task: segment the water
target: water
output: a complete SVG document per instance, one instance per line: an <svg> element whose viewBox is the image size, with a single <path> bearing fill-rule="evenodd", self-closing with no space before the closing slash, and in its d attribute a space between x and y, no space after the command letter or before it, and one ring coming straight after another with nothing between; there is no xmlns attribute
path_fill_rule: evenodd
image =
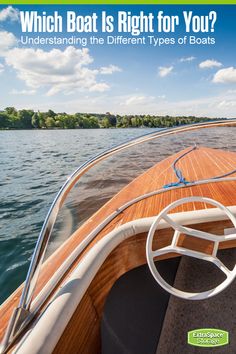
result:
<svg viewBox="0 0 236 354"><path fill-rule="evenodd" d="M114 145L153 130L149 129L101 129L99 130L74 130L0 131L0 282L0 303L6 299L25 279L27 270L38 235L48 210L57 192L68 176L82 163L92 156ZM80 216L82 222L123 186L146 169L164 158L184 148L191 146L195 143L211 147L235 151L236 147L234 144L236 128L221 128L217 129L203 129L202 131L168 137L142 145L133 149L132 153L125 152L120 160L116 154L110 161L104 162L100 170L98 165L80 181L79 194L76 188L72 191L72 211L70 216L74 217L73 213ZM68 237L74 229L69 226L67 234ZM78 198L81 205L73 204ZM77 219L75 225L79 225Z"/></svg>
<svg viewBox="0 0 236 354"><path fill-rule="evenodd" d="M0 304L20 284L24 281L31 256L41 227L50 205L59 189L69 175L82 163L92 156L114 145L145 133L148 129L102 129L98 130L58 130L44 131L40 130L34 131L0 131L0 240Z"/></svg>

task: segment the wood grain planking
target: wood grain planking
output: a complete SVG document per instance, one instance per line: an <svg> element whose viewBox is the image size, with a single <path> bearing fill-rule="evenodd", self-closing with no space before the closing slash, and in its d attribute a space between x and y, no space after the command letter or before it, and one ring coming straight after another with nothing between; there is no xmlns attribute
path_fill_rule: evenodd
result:
<svg viewBox="0 0 236 354"><path fill-rule="evenodd" d="M100 353L101 349L100 336L100 321L97 312L90 295L87 291L80 304L73 315L68 325L64 334L54 350L55 353L60 354L70 353L77 354L95 354Z"/></svg>

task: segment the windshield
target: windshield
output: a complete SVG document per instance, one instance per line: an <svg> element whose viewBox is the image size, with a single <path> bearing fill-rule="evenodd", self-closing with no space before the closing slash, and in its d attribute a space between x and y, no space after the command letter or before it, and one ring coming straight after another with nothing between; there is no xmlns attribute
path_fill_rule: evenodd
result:
<svg viewBox="0 0 236 354"><path fill-rule="evenodd" d="M57 196L50 210L46 219L38 241L27 280L28 287L26 287L21 304L26 307L30 306L31 301L45 285L45 278L42 264L53 261L58 267L69 257L70 253L66 252L63 257L59 257L62 247L66 250L66 244L71 237L75 239L75 232L83 229L83 237L77 240L75 245L91 236L91 232L96 230L102 222L106 223L107 218L114 212L108 208L108 202L123 188L137 177L162 160L180 151L197 145L212 148L235 151L234 139L235 135L235 121L224 121L213 123L207 123L170 129L154 130L141 130L135 129L131 134L139 137L141 132L146 132L145 136L101 154L85 163L69 178ZM138 187L122 201L124 204L140 195ZM150 173L150 178L147 190L155 189L154 176ZM47 282L54 274L55 268L47 267ZM94 137L86 142L94 148L98 143ZM124 133L120 129L115 138L111 139L109 144L116 140L116 142L122 140L118 134ZM173 172L173 179L164 181L166 185L177 182L177 178ZM93 215L93 230L89 226L89 222ZM101 152L105 144L101 144L97 150ZM99 220L96 220L96 214L100 210ZM83 155L82 150L77 153ZM166 171L160 171L163 175Z"/></svg>

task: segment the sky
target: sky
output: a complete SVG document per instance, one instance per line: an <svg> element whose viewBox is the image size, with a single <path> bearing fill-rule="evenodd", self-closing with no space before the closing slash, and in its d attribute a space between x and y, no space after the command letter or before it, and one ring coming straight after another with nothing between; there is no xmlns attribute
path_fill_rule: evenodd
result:
<svg viewBox="0 0 236 354"><path fill-rule="evenodd" d="M45 111L52 109L57 112L65 112L69 113L82 112L130 114L179 115L190 115L216 117L236 117L236 6L107 6L70 5L62 6L0 6L0 110L10 106ZM142 45L74 45L69 46L57 45L24 45L19 41L22 35L19 14L20 11L37 11L40 15L44 10L48 15L56 11L66 19L66 11L73 11L81 15L88 15L96 12L99 17L104 10L116 18L118 11L130 11L134 14L163 11L169 15L178 15L182 18L183 11L191 11L197 15L208 15L210 11L216 11L217 17L213 32L205 33L187 33L201 38L209 36L215 40L215 44L175 45L152 46L148 44ZM176 39L186 35L182 21L175 33L150 33L156 37L171 37ZM92 35L64 33L56 34L60 37L75 35L88 38ZM112 35L131 36L126 33L119 33L115 31ZM54 36L55 34L41 34L41 37ZM39 34L26 34L30 37L37 37ZM99 33L100 38L106 35Z"/></svg>

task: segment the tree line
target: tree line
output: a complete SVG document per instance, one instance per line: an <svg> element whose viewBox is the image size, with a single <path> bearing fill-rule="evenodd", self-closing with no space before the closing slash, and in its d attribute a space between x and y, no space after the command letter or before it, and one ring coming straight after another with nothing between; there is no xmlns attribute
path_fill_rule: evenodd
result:
<svg viewBox="0 0 236 354"><path fill-rule="evenodd" d="M154 115L115 115L108 112L106 114L86 113L82 113L68 114L64 112L62 113L56 113L52 110L48 110L47 112L43 112L25 109L18 110L13 107L8 107L1 111L0 112L0 129L77 129L100 128L113 128L146 127L155 128L169 127L187 124L209 121L211 119L206 117L184 116L173 117L168 115L164 116Z"/></svg>

